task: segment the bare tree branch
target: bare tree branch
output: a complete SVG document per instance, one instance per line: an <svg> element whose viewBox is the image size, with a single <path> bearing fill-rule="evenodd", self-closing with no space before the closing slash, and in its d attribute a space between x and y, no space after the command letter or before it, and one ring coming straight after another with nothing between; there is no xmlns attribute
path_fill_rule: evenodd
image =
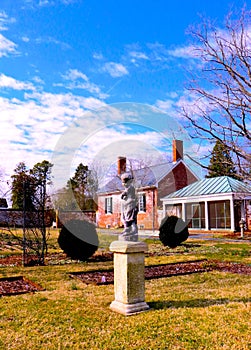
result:
<svg viewBox="0 0 251 350"><path fill-rule="evenodd" d="M191 136L197 138L215 142L217 140L225 144L238 167L239 173L247 180L251 180L251 63L251 39L249 34L251 27L251 12L243 9L236 19L231 12L226 20L224 28L221 29L211 22L205 19L199 27L190 29L190 33L194 41L194 50L196 57L200 59L201 71L191 80L187 89L189 93L189 97L182 105L183 114L188 122L191 132Z"/></svg>

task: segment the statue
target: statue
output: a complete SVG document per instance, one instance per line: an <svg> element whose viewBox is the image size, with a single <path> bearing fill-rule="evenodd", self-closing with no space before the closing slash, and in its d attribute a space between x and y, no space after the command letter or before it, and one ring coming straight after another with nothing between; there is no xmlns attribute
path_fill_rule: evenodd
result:
<svg viewBox="0 0 251 350"><path fill-rule="evenodd" d="M123 212L122 216L124 224L124 230L121 235L120 240L134 241L138 241L138 235L137 218L138 210L136 193L135 188L133 185L133 177L130 173L125 173L121 175L122 184L125 188L121 195L121 199L124 201L123 206Z"/></svg>

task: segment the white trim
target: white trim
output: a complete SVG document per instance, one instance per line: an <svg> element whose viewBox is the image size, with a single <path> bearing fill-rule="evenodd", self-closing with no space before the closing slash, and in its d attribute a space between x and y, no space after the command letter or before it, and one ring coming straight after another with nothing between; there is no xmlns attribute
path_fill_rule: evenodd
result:
<svg viewBox="0 0 251 350"><path fill-rule="evenodd" d="M205 230L209 230L209 220L208 205L208 201L205 201Z"/></svg>
<svg viewBox="0 0 251 350"><path fill-rule="evenodd" d="M234 231L235 229L235 219L234 204L234 196L232 196L232 199L230 201L230 213L231 227L231 231Z"/></svg>
<svg viewBox="0 0 251 350"><path fill-rule="evenodd" d="M146 200L146 193L145 191L141 191L137 193L137 199L138 203L139 213L146 213L147 209ZM143 204L143 209L144 209L146 210L141 210L141 206L142 208L141 204ZM141 198L145 198L143 200L143 203L141 202Z"/></svg>
<svg viewBox="0 0 251 350"><path fill-rule="evenodd" d="M195 196L189 197L183 197L165 198L167 199L163 198L160 200L165 204L169 204L186 203L195 202L208 201L223 200L240 199L244 199L245 195L245 194L240 193L230 192L228 193L218 193L210 195Z"/></svg>
<svg viewBox="0 0 251 350"><path fill-rule="evenodd" d="M181 203L182 205L182 220L185 221L186 219L186 208L185 203Z"/></svg>
<svg viewBox="0 0 251 350"><path fill-rule="evenodd" d="M113 207L114 205L113 196L106 196L105 199L105 215L109 215L113 214ZM109 209L111 210L108 210Z"/></svg>
<svg viewBox="0 0 251 350"><path fill-rule="evenodd" d="M214 230L214 228L210 228L209 221L209 213L208 206L210 202L214 202L229 201L230 203L230 228L226 229L222 229L222 230L235 231L235 220L234 201L236 198L235 193L229 193L225 194L216 194L209 197L210 196L200 196L202 197L197 196L191 197L175 198L167 200L163 200L163 212L165 215L166 211L166 207L169 206L175 206L179 204L182 205L182 218L185 222L186 218L186 214L185 212L186 204L199 203L203 202L205 205L205 228L200 228L200 230L206 230L204 231ZM221 230L220 228L218 229Z"/></svg>

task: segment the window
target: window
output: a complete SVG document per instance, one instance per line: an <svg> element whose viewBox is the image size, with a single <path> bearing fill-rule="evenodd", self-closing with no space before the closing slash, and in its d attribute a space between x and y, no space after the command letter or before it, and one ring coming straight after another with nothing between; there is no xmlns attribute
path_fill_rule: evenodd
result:
<svg viewBox="0 0 251 350"><path fill-rule="evenodd" d="M112 203L112 197L106 197L105 200L105 213L107 214L111 214L113 212Z"/></svg>
<svg viewBox="0 0 251 350"><path fill-rule="evenodd" d="M172 216L172 215L176 216L180 218L182 218L182 204L175 204L173 205L166 205L165 208L165 215L168 216Z"/></svg>
<svg viewBox="0 0 251 350"><path fill-rule="evenodd" d="M146 212L146 194L144 193L140 193L138 197L138 201L139 211L142 212Z"/></svg>
<svg viewBox="0 0 251 350"><path fill-rule="evenodd" d="M210 228L223 229L231 228L230 209L230 201L220 201L216 202L209 202L209 218Z"/></svg>
<svg viewBox="0 0 251 350"><path fill-rule="evenodd" d="M191 228L205 228L205 206L204 202L200 202L202 203L192 203L186 204L186 219L188 222L188 226Z"/></svg>

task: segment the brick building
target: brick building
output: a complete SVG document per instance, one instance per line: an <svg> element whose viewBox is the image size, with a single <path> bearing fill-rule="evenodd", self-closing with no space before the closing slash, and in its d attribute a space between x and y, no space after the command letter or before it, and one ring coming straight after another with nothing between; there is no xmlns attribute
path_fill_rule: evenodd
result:
<svg viewBox="0 0 251 350"><path fill-rule="evenodd" d="M197 176L195 175L183 160L183 142L179 140L173 140L173 162L165 163L134 170L132 171L134 179L134 184L137 190L139 212L138 215L138 225L139 229L158 229L162 216L162 204L160 199L171 193L188 185L198 180ZM98 193L98 201L97 224L99 228L115 228L122 227L123 223L121 219L122 206L121 193L123 190L120 177L127 170L126 157L119 157L117 175L104 186Z"/></svg>

